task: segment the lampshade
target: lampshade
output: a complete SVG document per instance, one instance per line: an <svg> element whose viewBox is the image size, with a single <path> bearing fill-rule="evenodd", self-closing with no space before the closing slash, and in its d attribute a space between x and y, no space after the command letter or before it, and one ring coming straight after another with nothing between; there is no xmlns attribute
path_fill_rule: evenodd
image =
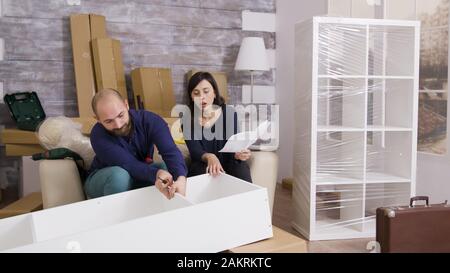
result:
<svg viewBox="0 0 450 273"><path fill-rule="evenodd" d="M242 41L235 66L235 70L251 70L268 71L269 69L268 59L267 57L266 50L263 39L259 37L245 37Z"/></svg>

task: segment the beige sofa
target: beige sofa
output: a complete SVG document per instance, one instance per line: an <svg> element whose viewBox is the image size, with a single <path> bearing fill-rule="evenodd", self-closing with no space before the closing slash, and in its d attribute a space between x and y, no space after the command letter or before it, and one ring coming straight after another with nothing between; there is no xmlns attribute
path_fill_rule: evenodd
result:
<svg viewBox="0 0 450 273"><path fill-rule="evenodd" d="M81 201L85 199L79 174L76 165L72 159L65 159L63 160L44 160L40 162L39 170L44 209ZM272 212L278 167L278 158L275 152L261 151L253 151L249 164L254 185L255 184L267 188L268 192L270 207ZM177 145L187 161L189 161L189 154L186 145ZM155 156L155 162L162 160Z"/></svg>

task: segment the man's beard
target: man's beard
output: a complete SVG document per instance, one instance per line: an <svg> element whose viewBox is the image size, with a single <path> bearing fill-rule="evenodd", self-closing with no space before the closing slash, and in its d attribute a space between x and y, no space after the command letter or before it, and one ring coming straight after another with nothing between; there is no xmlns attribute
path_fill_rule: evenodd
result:
<svg viewBox="0 0 450 273"><path fill-rule="evenodd" d="M122 137L127 136L128 136L131 130L132 125L131 120L126 124L120 128L116 129L114 129L111 131L110 132L116 136Z"/></svg>

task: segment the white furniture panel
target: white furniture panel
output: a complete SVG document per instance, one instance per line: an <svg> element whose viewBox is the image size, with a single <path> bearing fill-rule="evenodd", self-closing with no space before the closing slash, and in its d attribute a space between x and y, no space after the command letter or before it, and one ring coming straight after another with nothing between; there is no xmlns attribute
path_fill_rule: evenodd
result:
<svg viewBox="0 0 450 273"><path fill-rule="evenodd" d="M173 200L167 200L154 186L53 208L5 219L0 222L0 251L13 252L67 252L73 250L74 245L79 252L217 252L271 237L272 231L269 203L266 189L225 174L214 178L208 175L204 175L188 178L186 198L178 194Z"/></svg>
<svg viewBox="0 0 450 273"><path fill-rule="evenodd" d="M32 160L31 156L22 156L22 172L20 188L20 196L22 197L27 195L33 192L41 192L40 182L40 178L38 174L39 172L39 162Z"/></svg>

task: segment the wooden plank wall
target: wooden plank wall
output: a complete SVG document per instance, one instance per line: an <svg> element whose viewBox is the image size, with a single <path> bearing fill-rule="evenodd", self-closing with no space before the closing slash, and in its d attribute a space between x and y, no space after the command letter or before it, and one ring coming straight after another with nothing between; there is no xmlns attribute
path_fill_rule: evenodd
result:
<svg viewBox="0 0 450 273"><path fill-rule="evenodd" d="M35 90L42 100L46 113L50 116L60 115L77 116L77 110L69 26L68 15L72 13L96 13L106 16L108 35L121 41L128 88L131 89L129 73L132 68L143 66L155 66L168 67L172 69L177 102L183 102L184 73L193 68L225 71L228 75L231 92L231 102L238 103L240 99L240 85L249 83L249 74L245 72L237 72L233 70L242 37L254 35L264 37L267 48L275 48L275 34L267 32L242 32L241 27L241 12L246 9L254 11L274 12L275 0L155 0L151 1L141 0L130 1L118 0L106 0L102 1L82 0L80 6L68 6L65 0L36 1L31 0L3 0L3 15L0 19L0 37L5 40L5 60L0 63L0 80L4 82L5 93L17 91ZM256 74L255 84L274 84L273 71ZM4 122L4 118L0 118L0 125Z"/></svg>

